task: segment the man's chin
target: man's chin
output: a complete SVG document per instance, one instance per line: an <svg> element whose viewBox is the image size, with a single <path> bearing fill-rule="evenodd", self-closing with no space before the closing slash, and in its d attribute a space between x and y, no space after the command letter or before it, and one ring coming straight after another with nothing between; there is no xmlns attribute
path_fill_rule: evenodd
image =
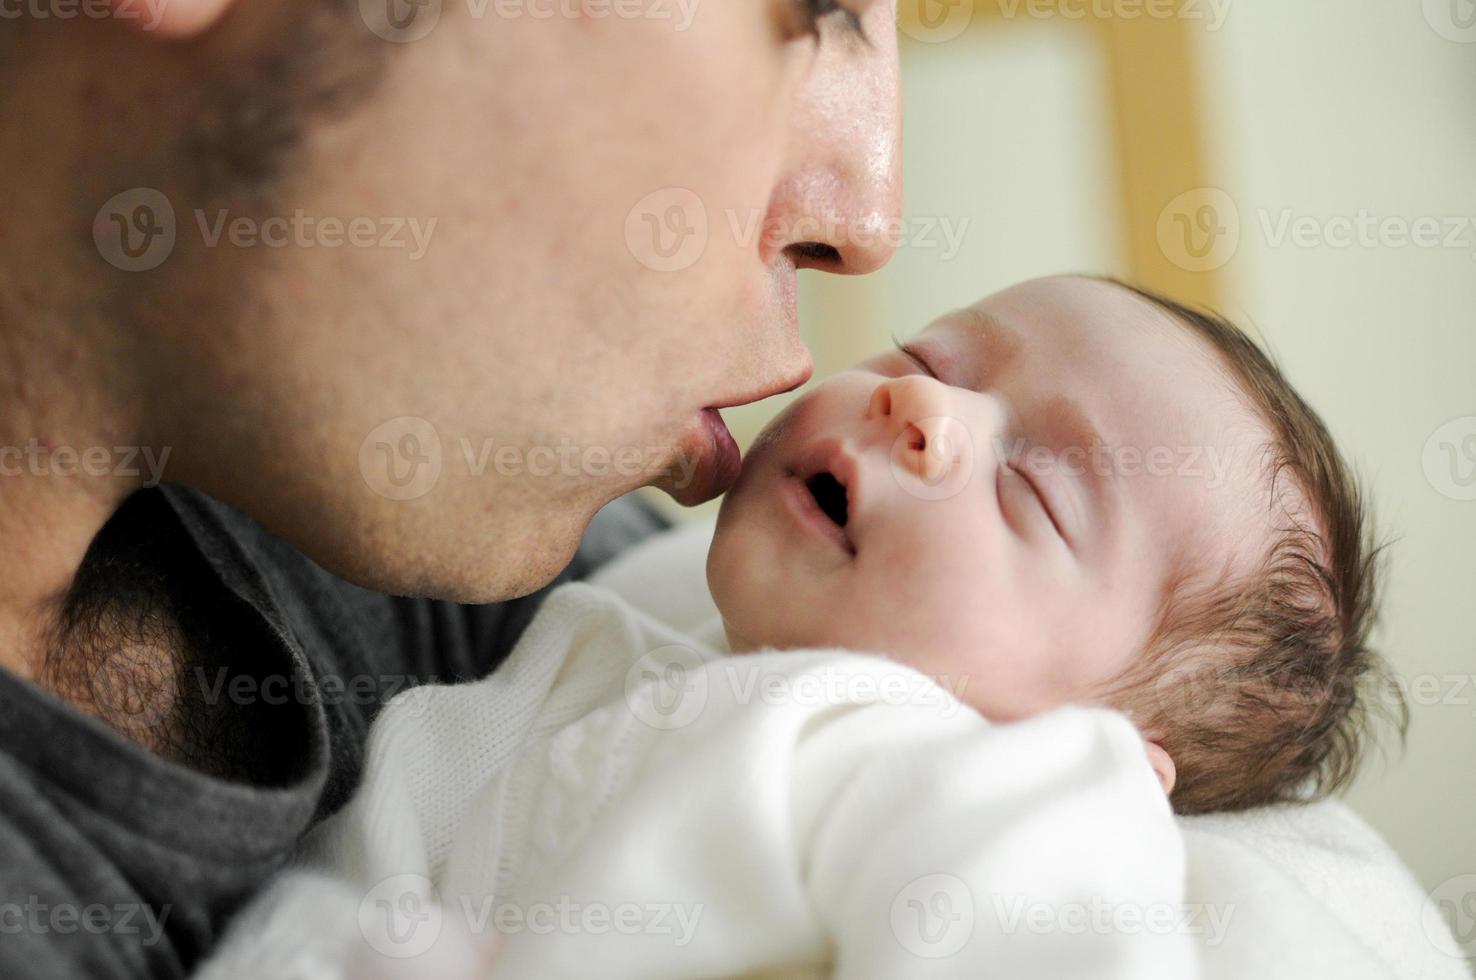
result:
<svg viewBox="0 0 1476 980"><path fill-rule="evenodd" d="M318 557L308 547L303 550L334 574L364 588L391 595L442 600L466 604L482 604L512 600L535 592L552 582L573 560L591 515L560 520L539 519L531 515L516 527L490 526L483 520L447 515L432 529L390 528L367 547Z"/></svg>

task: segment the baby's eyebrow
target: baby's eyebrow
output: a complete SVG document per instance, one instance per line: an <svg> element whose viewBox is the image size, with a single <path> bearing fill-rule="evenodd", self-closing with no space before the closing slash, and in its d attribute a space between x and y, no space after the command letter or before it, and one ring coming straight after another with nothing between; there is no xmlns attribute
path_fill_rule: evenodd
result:
<svg viewBox="0 0 1476 980"><path fill-rule="evenodd" d="M1077 400L1065 395L1056 395L1041 404L1041 423L1056 448L1106 446L1101 433Z"/></svg>
<svg viewBox="0 0 1476 980"><path fill-rule="evenodd" d="M966 308L958 312L961 324L977 338L985 371L992 377L998 377L1007 370L1019 359L1024 347L1024 337L1014 328L995 317L976 308Z"/></svg>
<svg viewBox="0 0 1476 980"><path fill-rule="evenodd" d="M962 387L981 390L987 385L997 385L1021 357L1024 346L1023 334L994 316L974 308L961 308L937 320L921 337L935 331L955 338L954 342L943 345L943 359L952 382Z"/></svg>

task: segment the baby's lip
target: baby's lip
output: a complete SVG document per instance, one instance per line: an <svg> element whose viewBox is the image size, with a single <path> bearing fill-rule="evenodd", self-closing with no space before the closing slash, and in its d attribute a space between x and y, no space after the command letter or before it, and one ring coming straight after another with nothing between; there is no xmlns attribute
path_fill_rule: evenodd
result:
<svg viewBox="0 0 1476 980"><path fill-rule="evenodd" d="M795 468L796 475L807 478L822 472L829 472L849 488L858 483L859 464L856 455L846 439L838 437L825 437L808 446L798 459Z"/></svg>
<svg viewBox="0 0 1476 980"><path fill-rule="evenodd" d="M846 440L829 436L816 442L803 451L789 470L802 482L807 482L822 474L828 473L844 488L846 497L846 522L843 529L850 542L855 545L857 523L865 505L860 476L861 470L858 458Z"/></svg>

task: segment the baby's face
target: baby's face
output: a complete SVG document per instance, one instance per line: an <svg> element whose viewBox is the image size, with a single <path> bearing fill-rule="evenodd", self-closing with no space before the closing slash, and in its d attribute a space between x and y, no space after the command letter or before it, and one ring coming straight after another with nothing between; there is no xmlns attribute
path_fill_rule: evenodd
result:
<svg viewBox="0 0 1476 980"><path fill-rule="evenodd" d="M1269 489L1261 453L1270 436L1206 343L1158 308L1118 286L1086 279L1054 278L1022 284L936 322L909 344L912 354L891 351L835 376L793 404L759 437L722 509L708 564L709 581L734 650L832 646L882 653L943 680L986 717L1007 721L1069 703L1090 702L1148 641L1166 595L1182 584L1245 572L1270 543Z"/></svg>

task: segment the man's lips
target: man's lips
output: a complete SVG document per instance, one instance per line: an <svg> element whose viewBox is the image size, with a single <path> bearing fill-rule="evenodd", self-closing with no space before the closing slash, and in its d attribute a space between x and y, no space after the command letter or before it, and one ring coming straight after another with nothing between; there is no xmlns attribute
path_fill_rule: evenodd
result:
<svg viewBox="0 0 1476 980"><path fill-rule="evenodd" d="M721 495L737 480L742 468L741 454L718 409L709 407L700 414L701 423L691 431L681 447L682 458L667 476L656 484L682 506L694 506Z"/></svg>
<svg viewBox="0 0 1476 980"><path fill-rule="evenodd" d="M736 482L742 471L742 454L721 415L721 409L745 405L799 388L809 378L812 368L807 359L795 374L775 385L738 394L704 409L698 416L700 421L688 430L679 449L679 458L671 467L666 476L653 484L684 506L695 506L723 494Z"/></svg>

